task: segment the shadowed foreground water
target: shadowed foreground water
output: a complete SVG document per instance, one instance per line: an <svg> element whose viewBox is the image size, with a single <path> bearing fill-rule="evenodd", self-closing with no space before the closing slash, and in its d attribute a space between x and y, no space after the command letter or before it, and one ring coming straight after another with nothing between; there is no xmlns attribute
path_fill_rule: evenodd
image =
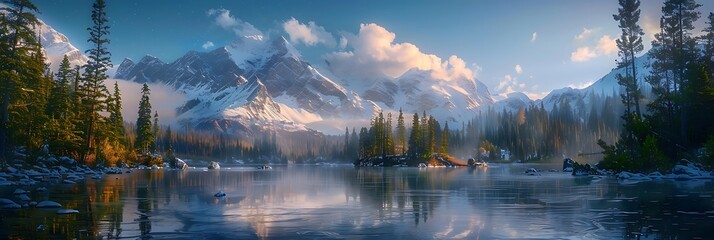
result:
<svg viewBox="0 0 714 240"><path fill-rule="evenodd" d="M553 165L492 165L486 169L452 168L423 169L411 168L356 168L349 166L279 166L271 170L258 170L253 167L234 167L217 171L196 169L184 171L170 170L138 170L131 174L107 175L101 180L88 179L75 185L50 185L47 192L31 192L30 197L36 201L50 199L81 212L74 215L55 215L56 210L36 209L0 210L0 238L40 239L45 238L77 238L254 239L412 239L575 238L598 239L649 238L711 239L714 225L714 181L656 181L622 185L612 177L574 177L564 173L543 172L541 176L527 176L521 172L530 167L546 169L558 167ZM0 197L11 198L14 187L1 187ZM220 189L228 193L226 198L212 197ZM41 224L48 226L43 232L35 229ZM34 190L37 186L24 189Z"/></svg>

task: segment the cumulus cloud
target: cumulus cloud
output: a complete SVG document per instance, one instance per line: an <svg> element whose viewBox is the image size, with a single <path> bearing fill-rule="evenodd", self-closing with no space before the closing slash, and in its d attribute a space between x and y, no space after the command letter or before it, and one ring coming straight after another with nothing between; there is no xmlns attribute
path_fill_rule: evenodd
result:
<svg viewBox="0 0 714 240"><path fill-rule="evenodd" d="M208 41L206 42L202 45L203 50L204 49L208 49L212 47L214 47L214 43L210 41Z"/></svg>
<svg viewBox="0 0 714 240"><path fill-rule="evenodd" d="M502 80L501 80L496 88L496 90L501 90L513 83L513 78L510 74L506 74Z"/></svg>
<svg viewBox="0 0 714 240"><path fill-rule="evenodd" d="M342 48L343 49L347 47L348 41L346 37L342 36L340 39L339 44L339 48Z"/></svg>
<svg viewBox="0 0 714 240"><path fill-rule="evenodd" d="M176 109L182 105L186 100L185 95L177 92L168 86L160 84L148 84L151 91L150 94L150 100L152 107L152 117L153 115L153 111L157 111L159 115L159 121L161 125L170 125L175 124L174 120L176 116ZM142 84L130 81L119 79L106 79L105 84L111 93L113 90L115 81L117 82L120 90L122 101L122 114L126 122L135 122L138 116L138 107L141 95Z"/></svg>
<svg viewBox="0 0 714 240"><path fill-rule="evenodd" d="M516 64L515 67L515 71L517 74L521 74L523 70L522 69L521 65L520 64Z"/></svg>
<svg viewBox="0 0 714 240"><path fill-rule="evenodd" d="M423 53L418 47L411 43L395 43L396 34L376 24L361 24L359 34L343 33L347 46L352 50L328 53L324 57L330 71L341 77L363 79L374 79L386 77L397 78L410 69L416 69L426 71L430 71L433 78L443 80L466 79L473 80L474 74L462 59L454 55L450 56L446 61L435 55Z"/></svg>
<svg viewBox="0 0 714 240"><path fill-rule="evenodd" d="M532 43L536 41L538 36L537 33L538 32L533 32L531 36L530 42Z"/></svg>
<svg viewBox="0 0 714 240"><path fill-rule="evenodd" d="M595 57L597 57L597 54L592 50L588 47L581 47L576 49L576 51L572 52L571 55L571 61L576 62L584 62L589 60Z"/></svg>
<svg viewBox="0 0 714 240"><path fill-rule="evenodd" d="M596 57L606 55L611 55L617 53L618 49L615 40L608 35L604 35L598 40L597 44L593 47L579 47L572 53L570 58L572 62L584 62Z"/></svg>
<svg viewBox="0 0 714 240"><path fill-rule="evenodd" d="M604 55L608 55L616 53L619 50L616 43L616 40L612 38L608 35L605 35L598 40L597 49L600 53Z"/></svg>
<svg viewBox="0 0 714 240"><path fill-rule="evenodd" d="M589 37L593 32L593 30L592 29L584 28L583 27L583 31L579 34L575 36L575 39L578 40L583 40Z"/></svg>
<svg viewBox="0 0 714 240"><path fill-rule="evenodd" d="M325 45L329 47L333 47L336 45L336 41L332 34L328 32L321 26L316 25L312 20L306 24L301 23L294 18L292 18L282 24L283 29L288 33L291 42L296 43L303 43L309 46L313 46L320 43Z"/></svg>
<svg viewBox="0 0 714 240"><path fill-rule="evenodd" d="M229 10L220 8L222 9L211 9L207 11L207 15L214 18L214 23L219 26L225 29L233 31L237 36L251 38L259 40L263 39L264 35L261 31L256 28L251 24L243 21L231 15Z"/></svg>

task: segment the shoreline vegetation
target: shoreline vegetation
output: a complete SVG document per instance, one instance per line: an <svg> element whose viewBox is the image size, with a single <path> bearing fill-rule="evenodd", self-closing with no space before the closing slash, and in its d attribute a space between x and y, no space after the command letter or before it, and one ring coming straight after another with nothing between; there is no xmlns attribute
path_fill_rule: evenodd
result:
<svg viewBox="0 0 714 240"><path fill-rule="evenodd" d="M446 154L434 154L427 158L420 158L410 157L405 154L403 155L396 155L374 156L361 158L352 163L357 167L418 167L422 164L425 166L431 166L438 167L442 166L449 167L461 167L468 166L466 162L453 156Z"/></svg>

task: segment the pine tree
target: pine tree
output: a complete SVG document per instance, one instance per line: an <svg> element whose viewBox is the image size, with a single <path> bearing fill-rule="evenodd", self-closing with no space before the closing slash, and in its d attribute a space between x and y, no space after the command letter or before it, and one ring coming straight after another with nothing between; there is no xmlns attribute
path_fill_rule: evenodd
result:
<svg viewBox="0 0 714 240"><path fill-rule="evenodd" d="M113 94L110 96L108 106L108 111L110 114L108 124L109 122L109 131L111 132L112 140L118 142L123 145L127 144L126 143L125 136L125 132L124 121L123 116L121 112L122 108L121 96L119 87L117 81L115 81Z"/></svg>
<svg viewBox="0 0 714 240"><path fill-rule="evenodd" d="M427 143L426 150L426 154L425 158L430 156L435 152L436 142L436 120L431 116L429 116L426 127L427 131L427 136L425 140Z"/></svg>
<svg viewBox="0 0 714 240"><path fill-rule="evenodd" d="M82 104L85 109L83 110L85 131L85 153L82 160L87 163L91 155L97 155L97 150L96 145L101 141L96 137L103 134L98 131L103 117L98 114L98 112L106 109L106 100L108 97L108 91L104 84L104 80L108 78L106 72L112 65L110 59L110 54L107 48L110 41L107 37L109 33L108 21L105 9L106 5L104 0L97 0L92 6L93 10L91 16L93 25L87 29L91 35L88 41L93 47L85 51L89 59L84 69L80 94Z"/></svg>
<svg viewBox="0 0 714 240"><path fill-rule="evenodd" d="M439 152L443 154L448 154L448 143L449 143L448 139L450 135L449 131L448 122L447 120L445 123L444 129L441 136L441 141L440 148Z"/></svg>
<svg viewBox="0 0 714 240"><path fill-rule="evenodd" d="M13 145L20 142L16 140L11 142L11 136L16 129L12 128L11 107L16 108L20 108L27 103L22 101L29 93L22 91L28 77L42 77L28 74L26 66L32 65L32 59L31 54L38 42L34 34L33 27L38 24L38 20L33 13L39 13L37 7L28 0L15 0L13 1L4 1L6 5L0 6L0 9L3 13L0 19L0 92L1 96L0 102L0 159L4 162L8 161L9 154Z"/></svg>
<svg viewBox="0 0 714 240"><path fill-rule="evenodd" d="M387 113L387 117L388 118L384 119L383 128L384 128L383 132L385 136L384 139L385 150L385 154L390 155L394 154L394 138L392 132L393 132L392 123L392 117L391 113Z"/></svg>
<svg viewBox="0 0 714 240"><path fill-rule="evenodd" d="M82 140L81 136L77 135L75 131L77 127L77 123L75 113L75 103L72 99L70 91L70 82L74 77L74 72L68 59L65 55L56 74L56 83L51 92L46 110L49 120L46 132L46 137L51 151L56 154L77 157Z"/></svg>
<svg viewBox="0 0 714 240"><path fill-rule="evenodd" d="M638 23L640 16L640 0L619 0L620 7L617 14L613 16L614 20L619 22L619 27L622 32L621 36L616 41L619 51L620 60L618 62L618 67L626 69L626 76L618 76L619 83L625 87L626 91L627 99L624 100L629 108L630 104L634 104L635 110L635 116L639 118L641 115L640 105L639 103L641 98L636 69L636 59L635 55L642 51L644 47L642 42L643 30Z"/></svg>
<svg viewBox="0 0 714 240"><path fill-rule="evenodd" d="M159 135L160 129L159 120L159 116L157 111L155 111L154 114L154 121L152 127L152 132L154 139L154 143L152 147L151 148L151 152L157 152L159 144Z"/></svg>
<svg viewBox="0 0 714 240"><path fill-rule="evenodd" d="M400 108L398 117L397 122L397 139L396 143L399 155L400 154L405 154L407 149L406 129L402 109Z"/></svg>
<svg viewBox="0 0 714 240"><path fill-rule="evenodd" d="M635 158L635 146L638 141L633 135L633 130L635 123L641 118L640 101L641 97L636 70L636 60L635 55L644 49L641 36L645 34L638 23L640 15L640 0L619 0L620 7L617 14L613 16L614 20L619 22L619 26L622 32L621 37L615 41L619 49L618 55L621 56L617 66L625 69L625 75L619 74L615 77L620 85L624 87L624 94L622 94L622 101L625 105L627 109L623 116L624 126L622 135L624 143L628 146L628 150L631 158ZM631 110L634 106L634 112Z"/></svg>
<svg viewBox="0 0 714 240"><path fill-rule="evenodd" d="M659 137L666 141L660 141L666 154L672 159L676 159L678 152L689 147L687 136L688 128L686 123L690 121L686 118L691 110L690 104L684 100L682 94L688 83L686 73L689 64L696 60L698 51L695 40L691 33L694 28L694 22L698 19L700 14L697 10L701 5L692 0L666 0L662 9L662 16L660 22L661 32L655 35L656 39L652 42L653 48L651 52L651 75L647 77L647 81L652 85L652 91L655 97L654 101L648 106L651 113L647 119L648 125L652 127Z"/></svg>
<svg viewBox="0 0 714 240"><path fill-rule="evenodd" d="M714 77L714 13L710 12L707 18L706 25L703 31L705 33L700 37L704 43L704 52L702 62L707 65L707 69L710 75L710 78Z"/></svg>
<svg viewBox="0 0 714 240"><path fill-rule="evenodd" d="M138 117L136 123L136 128L137 132L135 144L135 148L141 153L149 153L149 152L154 144L154 137L152 133L151 112L151 106L149 98L150 92L148 85L144 82L142 89L142 96L139 104Z"/></svg>
<svg viewBox="0 0 714 240"><path fill-rule="evenodd" d="M350 144L349 137L350 139L349 131L347 127L345 127L345 134L343 150L343 156L347 157L349 152Z"/></svg>
<svg viewBox="0 0 714 240"><path fill-rule="evenodd" d="M419 115L416 112L413 116L412 127L411 132L409 138L408 155L413 158L415 158L419 157L423 150L421 147L422 138Z"/></svg>

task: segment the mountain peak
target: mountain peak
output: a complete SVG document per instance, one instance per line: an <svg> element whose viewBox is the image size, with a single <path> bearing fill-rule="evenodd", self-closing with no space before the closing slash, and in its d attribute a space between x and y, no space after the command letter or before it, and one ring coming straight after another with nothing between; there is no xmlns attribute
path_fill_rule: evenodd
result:
<svg viewBox="0 0 714 240"><path fill-rule="evenodd" d="M66 55L72 65L77 66L83 65L87 63L88 59L81 51L71 44L70 40L63 34L59 32L52 27L44 23L42 20L38 19L39 24L38 26L40 34L40 43L42 44L45 55L52 71L56 71L59 67L60 63L64 57Z"/></svg>

